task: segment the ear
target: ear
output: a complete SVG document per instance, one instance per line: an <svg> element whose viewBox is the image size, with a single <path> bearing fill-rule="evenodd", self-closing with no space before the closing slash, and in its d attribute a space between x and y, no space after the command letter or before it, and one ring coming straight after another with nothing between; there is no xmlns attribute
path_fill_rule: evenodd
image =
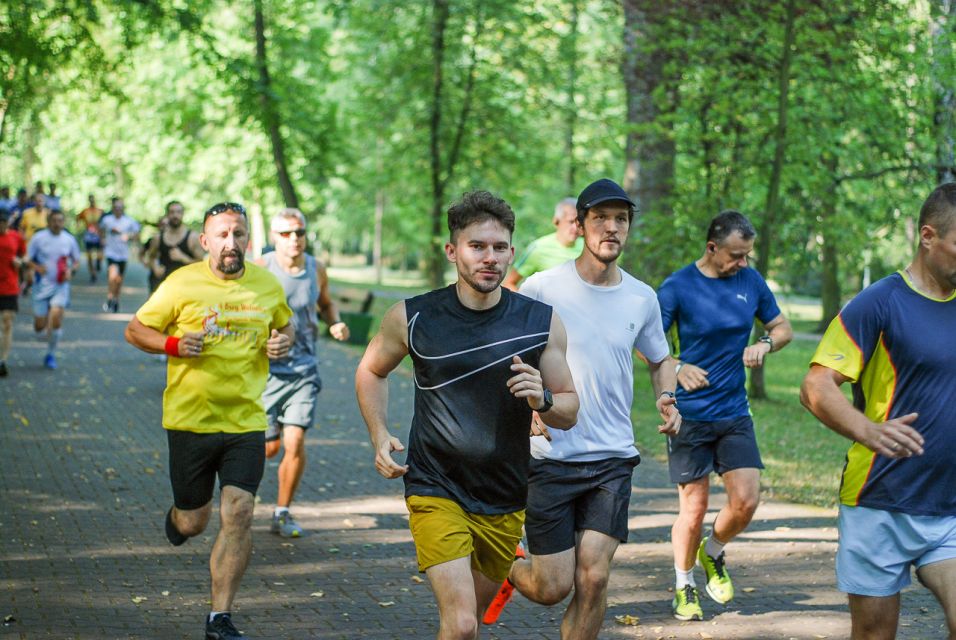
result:
<svg viewBox="0 0 956 640"><path fill-rule="evenodd" d="M929 249L933 239L938 235L934 227L927 224L919 228L919 245L925 248Z"/></svg>
<svg viewBox="0 0 956 640"><path fill-rule="evenodd" d="M202 231L199 236L200 245L204 251L209 252L208 240L206 234Z"/></svg>
<svg viewBox="0 0 956 640"><path fill-rule="evenodd" d="M444 247L445 252L447 260L452 263L457 263L456 247L453 243L447 242Z"/></svg>

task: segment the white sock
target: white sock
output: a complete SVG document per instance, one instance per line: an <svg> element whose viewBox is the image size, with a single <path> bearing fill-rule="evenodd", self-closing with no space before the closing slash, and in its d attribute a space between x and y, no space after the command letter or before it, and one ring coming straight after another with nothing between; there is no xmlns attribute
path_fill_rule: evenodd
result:
<svg viewBox="0 0 956 640"><path fill-rule="evenodd" d="M225 614L231 613L228 611L212 611L209 613L208 620L210 622L212 622L216 615Z"/></svg>
<svg viewBox="0 0 956 640"><path fill-rule="evenodd" d="M705 546L705 553L713 558L717 558L722 553L725 546L725 543L720 542L712 532L707 539Z"/></svg>
<svg viewBox="0 0 956 640"><path fill-rule="evenodd" d="M274 515L276 516L280 516L289 512L289 507L287 507L277 506L274 511Z"/></svg>
<svg viewBox="0 0 956 640"><path fill-rule="evenodd" d="M676 586L677 590L682 589L686 584L696 588L696 586L693 574L693 566L686 571L681 569L675 564L676 582Z"/></svg>
<svg viewBox="0 0 956 640"><path fill-rule="evenodd" d="M53 354L62 335L62 328L50 331L47 342L48 344L48 353Z"/></svg>

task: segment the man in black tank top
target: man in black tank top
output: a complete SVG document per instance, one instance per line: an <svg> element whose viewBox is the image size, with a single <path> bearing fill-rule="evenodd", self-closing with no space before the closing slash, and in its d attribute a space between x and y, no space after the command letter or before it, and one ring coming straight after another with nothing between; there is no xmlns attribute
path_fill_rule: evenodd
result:
<svg viewBox="0 0 956 640"><path fill-rule="evenodd" d="M548 425L565 430L575 425L578 401L565 357L566 333L552 307L499 287L515 255L511 242L515 216L507 203L487 192L477 191L466 194L447 211L450 240L445 246L446 258L457 266L457 283L396 304L386 313L380 330L369 345L355 375L358 400L374 448L376 470L386 478L404 477L406 499L419 567L428 576L439 607L439 638L476 637L480 613L487 607L512 564L524 517L529 453L528 433L533 411L548 412ZM391 457L406 447L387 430L387 375L410 354L415 368L415 411L409 436L409 450L404 466Z"/></svg>
<svg viewBox="0 0 956 640"><path fill-rule="evenodd" d="M164 279L177 269L202 259L204 254L199 242L199 234L193 232L183 225L184 207L179 201L171 201L166 206L165 225L161 225L158 233L149 240L143 256L143 263L150 270L149 285L152 293Z"/></svg>

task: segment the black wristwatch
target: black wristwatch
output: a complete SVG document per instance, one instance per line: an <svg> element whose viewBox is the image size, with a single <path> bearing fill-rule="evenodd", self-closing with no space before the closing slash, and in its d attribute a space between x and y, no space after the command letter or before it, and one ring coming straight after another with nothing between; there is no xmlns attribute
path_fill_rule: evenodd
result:
<svg viewBox="0 0 956 640"><path fill-rule="evenodd" d="M768 335L763 335L758 338L757 342L763 343L767 343L770 348L770 352L773 352L774 343L772 338Z"/></svg>
<svg viewBox="0 0 956 640"><path fill-rule="evenodd" d="M544 388L543 391L543 406L536 411L540 414L546 412L552 408L553 404L553 397L552 393L550 389Z"/></svg>

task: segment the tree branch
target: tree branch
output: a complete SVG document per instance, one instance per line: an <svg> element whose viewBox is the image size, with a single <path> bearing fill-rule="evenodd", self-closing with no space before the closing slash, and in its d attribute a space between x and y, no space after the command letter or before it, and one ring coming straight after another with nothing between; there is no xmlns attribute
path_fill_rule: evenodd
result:
<svg viewBox="0 0 956 640"><path fill-rule="evenodd" d="M480 5L476 17L476 27L472 43L468 72L462 106L456 125L455 137L449 154L443 186L443 190L451 180L457 163L464 135L466 122L470 113L473 99L477 60L477 43L482 31L483 22Z"/></svg>

